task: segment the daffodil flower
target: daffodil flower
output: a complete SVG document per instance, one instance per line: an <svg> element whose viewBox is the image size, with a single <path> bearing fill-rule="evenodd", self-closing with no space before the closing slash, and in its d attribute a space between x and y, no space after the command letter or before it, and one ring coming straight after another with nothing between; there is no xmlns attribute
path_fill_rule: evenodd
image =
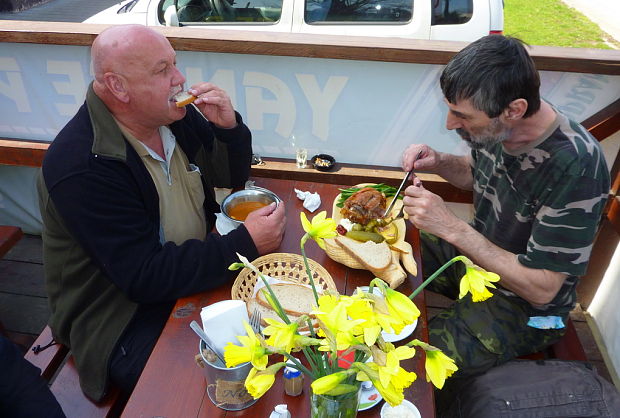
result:
<svg viewBox="0 0 620 418"><path fill-rule="evenodd" d="M437 388L441 389L445 382L446 378L450 377L458 368L452 359L444 354L441 350L433 346L415 339L408 344L418 346L424 349L426 354L425 368L427 375L427 381L431 381Z"/></svg>
<svg viewBox="0 0 620 418"><path fill-rule="evenodd" d="M395 333L400 333L405 326L414 322L420 316L420 311L413 302L413 301L403 294L390 288L385 282L380 281L379 285L385 297L385 301L387 305L390 315L394 318L400 319L400 323L393 324L393 326Z"/></svg>
<svg viewBox="0 0 620 418"><path fill-rule="evenodd" d="M401 368L397 374L389 381L387 385L383 385L379 377L379 366L373 362L368 363L353 363L352 368L357 368L359 371L356 377L358 381L370 380L382 396L391 406L395 406L401 403L404 398L403 392L404 388L410 386L418 376L413 372L408 372Z"/></svg>
<svg viewBox="0 0 620 418"><path fill-rule="evenodd" d="M237 339L241 342L241 346L236 345L231 342L228 343L224 351L224 357L227 367L233 367L243 363L250 362L256 369L263 370L265 369L268 362L268 351L263 345L261 340L254 332L247 322L243 321L243 325L248 336L237 336Z"/></svg>
<svg viewBox="0 0 620 418"><path fill-rule="evenodd" d="M330 374L319 378L313 381L311 384L312 389L315 394L324 394L332 390L342 383L346 379L357 371L353 369L349 369Z"/></svg>
<svg viewBox="0 0 620 418"><path fill-rule="evenodd" d="M258 399L268 390L269 390L275 381L275 374L287 364L284 362L279 362L263 370L259 370L256 368L251 369L244 383L245 386L248 392L254 399Z"/></svg>
<svg viewBox="0 0 620 418"><path fill-rule="evenodd" d="M298 325L295 321L290 324L285 324L277 320L269 318L265 318L265 320L269 325L263 330L263 334L270 336L265 342L269 345L285 351L286 353L290 353L295 346L295 338L297 335Z"/></svg>
<svg viewBox="0 0 620 418"><path fill-rule="evenodd" d="M335 221L331 218L326 218L326 211L322 211L313 217L311 223L307 218L305 212L300 212L300 216L303 229L306 233L301 240L301 246L303 246L309 237L315 240L319 247L325 250L325 245L322 239L336 237L337 235L336 229L337 225Z"/></svg>
<svg viewBox="0 0 620 418"><path fill-rule="evenodd" d="M491 297L492 293L486 287L497 288L492 282L496 282L500 280L500 276L495 273L486 271L480 267L472 263L468 258L464 260L462 260L466 266L466 272L460 282L460 289L459 298L463 298L467 293L471 293L473 302L481 302Z"/></svg>

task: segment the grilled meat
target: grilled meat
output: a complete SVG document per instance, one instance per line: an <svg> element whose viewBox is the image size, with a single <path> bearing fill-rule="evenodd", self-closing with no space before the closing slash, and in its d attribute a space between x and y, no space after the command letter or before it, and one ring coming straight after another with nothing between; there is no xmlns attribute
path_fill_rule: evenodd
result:
<svg viewBox="0 0 620 418"><path fill-rule="evenodd" d="M365 187L350 196L344 203L341 213L343 217L348 219L353 222L365 225L369 222L374 219L382 218L386 207L386 198L382 193L371 187Z"/></svg>

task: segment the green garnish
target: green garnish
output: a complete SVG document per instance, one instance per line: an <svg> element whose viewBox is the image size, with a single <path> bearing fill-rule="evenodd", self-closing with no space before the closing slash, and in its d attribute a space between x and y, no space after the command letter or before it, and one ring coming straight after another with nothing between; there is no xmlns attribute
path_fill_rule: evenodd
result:
<svg viewBox="0 0 620 418"><path fill-rule="evenodd" d="M336 205L337 207L342 208L345 201L352 195L356 192L362 189L362 187L349 187L351 188L339 189L341 191L340 196ZM363 187L371 187L375 189L384 194L387 198L395 195L397 188L381 183L378 184L365 186ZM402 196L398 196L398 199L402 199Z"/></svg>

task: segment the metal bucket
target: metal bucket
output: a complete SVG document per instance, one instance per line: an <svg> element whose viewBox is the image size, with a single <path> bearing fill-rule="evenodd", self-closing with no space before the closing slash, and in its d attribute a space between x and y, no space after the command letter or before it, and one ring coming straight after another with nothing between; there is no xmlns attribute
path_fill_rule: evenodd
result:
<svg viewBox="0 0 620 418"><path fill-rule="evenodd" d="M244 385L245 380L249 373L252 367L252 363L245 363L232 368L220 367L215 365L207 360L204 354L205 347L204 342L200 339L199 350L204 366L203 371L207 384L207 393L213 404L222 409L232 411L241 410L253 405L256 401L247 391Z"/></svg>

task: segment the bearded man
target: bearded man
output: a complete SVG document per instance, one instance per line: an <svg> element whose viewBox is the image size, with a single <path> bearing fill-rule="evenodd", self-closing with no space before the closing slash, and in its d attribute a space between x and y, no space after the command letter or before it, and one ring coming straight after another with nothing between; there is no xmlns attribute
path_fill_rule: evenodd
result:
<svg viewBox="0 0 620 418"><path fill-rule="evenodd" d="M475 304L469 296L459 300L459 282L465 271L463 263L456 263L430 285L430 289L455 299L455 303L429 322L430 343L454 359L459 368L453 384L461 378L478 374L516 357L539 351L558 340L564 333L569 312L575 306L578 277L586 272L593 242L610 187L609 171L599 144L582 126L563 115L550 104L540 99L540 82L537 70L523 43L517 39L492 34L469 45L453 57L443 71L440 82L448 109L446 128L456 131L472 150L466 156L437 152L426 145L410 145L404 153L402 166L405 171L415 169L438 174L457 187L473 191L474 219L469 223L461 220L447 208L442 198L425 189L417 178L406 190L404 205L410 221L421 230L424 273L432 273L452 257L462 254L484 269L497 273L501 278L490 299Z"/></svg>

